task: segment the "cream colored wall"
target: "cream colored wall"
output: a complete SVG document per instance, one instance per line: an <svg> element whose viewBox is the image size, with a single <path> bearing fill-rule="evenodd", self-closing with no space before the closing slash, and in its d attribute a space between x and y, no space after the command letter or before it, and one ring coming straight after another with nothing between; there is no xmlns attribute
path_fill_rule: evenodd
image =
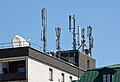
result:
<svg viewBox="0 0 120 82"><path fill-rule="evenodd" d="M70 78L69 80L69 77L72 76L73 80L77 80L78 79L77 76L75 76L63 71L56 68L43 63L39 61L34 60L30 58L28 58L28 82L61 82L61 73L64 73L65 78L65 82L69 82ZM53 81L49 81L49 68L53 69Z"/></svg>

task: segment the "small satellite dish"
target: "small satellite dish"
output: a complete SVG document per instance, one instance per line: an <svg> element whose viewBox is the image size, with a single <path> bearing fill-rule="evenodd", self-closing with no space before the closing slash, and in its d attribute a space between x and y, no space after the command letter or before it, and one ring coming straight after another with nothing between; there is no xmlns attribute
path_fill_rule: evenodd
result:
<svg viewBox="0 0 120 82"><path fill-rule="evenodd" d="M18 35L15 35L12 40L12 44L14 48L19 47L23 47L30 46L30 43L22 37Z"/></svg>

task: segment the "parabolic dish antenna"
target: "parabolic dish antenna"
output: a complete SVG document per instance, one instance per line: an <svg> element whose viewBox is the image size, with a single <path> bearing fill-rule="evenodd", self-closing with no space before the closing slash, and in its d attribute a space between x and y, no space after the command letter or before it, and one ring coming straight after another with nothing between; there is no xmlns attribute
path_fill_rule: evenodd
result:
<svg viewBox="0 0 120 82"><path fill-rule="evenodd" d="M12 44L14 48L19 47L23 47L30 46L30 43L22 37L18 35L15 35L12 40Z"/></svg>

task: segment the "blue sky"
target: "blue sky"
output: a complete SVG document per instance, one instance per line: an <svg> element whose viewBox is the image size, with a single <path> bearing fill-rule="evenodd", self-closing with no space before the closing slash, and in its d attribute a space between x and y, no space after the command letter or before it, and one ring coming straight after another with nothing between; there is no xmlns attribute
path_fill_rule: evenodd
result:
<svg viewBox="0 0 120 82"><path fill-rule="evenodd" d="M25 38L26 40L31 39L31 42L35 43L42 46L41 37L41 33L40 33L42 28L41 23L41 10L44 6L47 10L48 23L47 32L47 49L51 51L57 50L56 49L56 45L55 40L56 42L55 28L59 26L60 27L62 28L61 41L61 47L64 49L72 49L72 33L69 32L68 27L68 16L74 14L76 17L76 25L81 27L87 28L88 25L92 25L93 29L93 36L95 40L93 51L93 57L96 58L96 63L97 67L99 67L114 64L120 64L119 58L120 58L119 50L120 42L120 0L70 0L0 0L0 29L1 27L0 34L0 43L7 42L11 42L12 39L14 35L18 34Z"/></svg>

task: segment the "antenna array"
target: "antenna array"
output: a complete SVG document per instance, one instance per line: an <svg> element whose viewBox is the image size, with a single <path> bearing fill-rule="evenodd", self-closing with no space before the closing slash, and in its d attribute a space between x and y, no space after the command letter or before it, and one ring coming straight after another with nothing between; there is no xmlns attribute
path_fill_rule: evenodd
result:
<svg viewBox="0 0 120 82"><path fill-rule="evenodd" d="M56 50L57 48L59 55L59 59L60 57L60 48L61 50L60 45L60 40L61 28L57 27L59 28L55 28L57 38L56 43Z"/></svg>
<svg viewBox="0 0 120 82"><path fill-rule="evenodd" d="M78 44L79 45L80 45L79 42L80 44L79 39L79 25L78 28L78 32L76 33L75 20L75 15L71 16L70 14L69 17L69 31L73 33L73 50L76 50L76 35L78 35L78 42L77 40ZM72 25L72 19L73 21L73 28Z"/></svg>
<svg viewBox="0 0 120 82"><path fill-rule="evenodd" d="M56 43L56 48L59 52L60 50L60 40L61 28L57 27L59 28L55 28L57 38Z"/></svg>
<svg viewBox="0 0 120 82"><path fill-rule="evenodd" d="M78 25L77 32L76 31L76 24L75 26L76 22L75 15L71 16L70 14L69 16L69 31L72 32L73 36L73 44L72 42L73 46L73 50L76 50L76 49L78 45L78 49L77 50L79 50L82 46L82 52L84 53L86 49L83 48L86 46L85 41L86 43L85 36L85 30L83 27L81 30L81 39L80 37L79 33L80 35L79 29L80 31L80 27ZM46 52L46 47L47 43L46 45L47 38L46 40L47 32L46 34L47 28L47 12L45 8L43 8L41 12L42 12L42 26L41 37L41 41L43 41L43 51ZM91 57L92 55L93 42L92 31L92 27L89 25L87 28L87 36L89 39L89 49L87 49L88 53L90 53ZM60 40L61 28L59 27L57 28L55 28L57 38L56 43L56 49L57 49L59 53L59 58L60 56L60 48L61 50L60 45ZM76 35L77 37L77 42L76 39ZM79 40L82 39L81 41Z"/></svg>
<svg viewBox="0 0 120 82"><path fill-rule="evenodd" d="M85 29L83 27L81 30L81 36L82 40L81 41L82 51L84 54L85 49L84 51L85 41Z"/></svg>
<svg viewBox="0 0 120 82"><path fill-rule="evenodd" d="M89 52L92 57L92 49L94 45L94 41L92 35L92 27L89 25L87 28L87 36L89 39Z"/></svg>
<svg viewBox="0 0 120 82"><path fill-rule="evenodd" d="M47 32L46 34L47 28L47 12L45 8L43 8L41 12L42 12L42 26L41 37L41 41L43 41L43 51L46 52L46 48L47 42L46 44L47 39L46 41Z"/></svg>
<svg viewBox="0 0 120 82"><path fill-rule="evenodd" d="M72 34L73 32L73 50L76 50L76 40L75 27L75 15L73 15L73 17L70 15L69 16L69 30L70 32L73 31ZM73 27L71 27L72 19L73 19Z"/></svg>
<svg viewBox="0 0 120 82"><path fill-rule="evenodd" d="M80 34L79 36L80 32L80 29L79 31L80 27L78 25L78 30L76 34L77 34L77 43L79 47L80 45Z"/></svg>

